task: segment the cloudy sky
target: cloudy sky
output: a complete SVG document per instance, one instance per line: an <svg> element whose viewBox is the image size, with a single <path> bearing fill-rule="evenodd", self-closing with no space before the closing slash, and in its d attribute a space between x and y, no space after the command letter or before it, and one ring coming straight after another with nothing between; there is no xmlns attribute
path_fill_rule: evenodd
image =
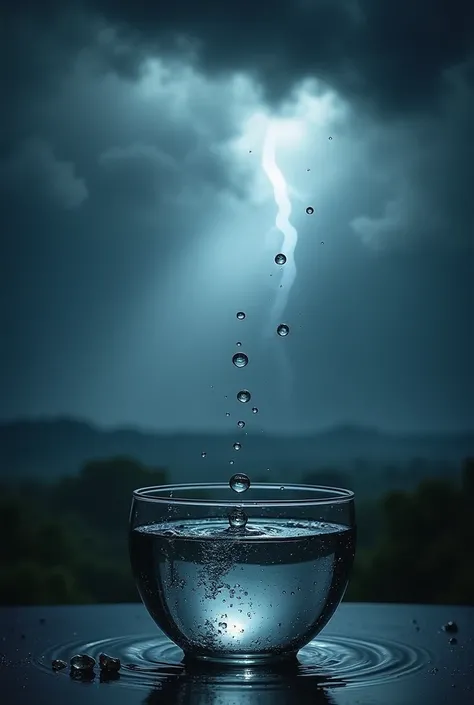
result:
<svg viewBox="0 0 474 705"><path fill-rule="evenodd" d="M164 429L226 429L241 415L250 427L282 431L307 430L339 422L357 422L397 430L456 430L474 426L474 238L473 159L474 89L473 4L467 0L278 0L139 2L112 0L45 1L11 0L1 35L1 77L5 102L0 119L1 259L0 418L69 414L110 426L121 424ZM291 203L290 221L298 236L294 252L296 278L290 288L293 257L281 268L273 260L287 246L276 226L277 204L261 158L270 129L275 138L275 158ZM242 370L231 365L238 340L251 362ZM240 388L250 389L253 399L245 406L235 400ZM274 333L278 321L291 327L285 339Z"/></svg>

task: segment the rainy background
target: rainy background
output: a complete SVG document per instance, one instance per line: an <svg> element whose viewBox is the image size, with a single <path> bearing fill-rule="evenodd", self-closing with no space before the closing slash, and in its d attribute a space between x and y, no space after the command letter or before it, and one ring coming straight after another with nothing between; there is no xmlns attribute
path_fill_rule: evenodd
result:
<svg viewBox="0 0 474 705"><path fill-rule="evenodd" d="M167 482L227 482L232 472L245 472L255 481L314 483L352 488L357 494L358 554L346 600L474 604L472 501L474 497L474 209L472 196L474 51L470 3L466 0L381 3L377 1L234 3L180 1L130 4L104 0L37 4L19 0L6 7L1 46L2 108L0 147L1 230L0 285L0 532L0 600L2 604L97 603L138 601L127 556L127 519L133 488ZM248 404L237 401L242 389L252 394Z"/></svg>

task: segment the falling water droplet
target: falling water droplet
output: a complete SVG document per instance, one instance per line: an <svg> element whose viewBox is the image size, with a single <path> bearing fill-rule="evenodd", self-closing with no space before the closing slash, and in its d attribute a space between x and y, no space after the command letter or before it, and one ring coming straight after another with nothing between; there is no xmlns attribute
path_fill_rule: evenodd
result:
<svg viewBox="0 0 474 705"><path fill-rule="evenodd" d="M234 508L230 513L228 517L229 524L232 529L237 529L244 528L247 523L248 519L247 515L245 513L242 509L238 508Z"/></svg>
<svg viewBox="0 0 474 705"><path fill-rule="evenodd" d="M330 137L327 139L332 140L333 139L332 136L328 136Z"/></svg>
<svg viewBox="0 0 474 705"><path fill-rule="evenodd" d="M230 415L230 412L226 412L226 417L230 417L231 413Z"/></svg>
<svg viewBox="0 0 474 705"><path fill-rule="evenodd" d="M241 448L242 447L240 443L239 442L235 442L233 445L234 450L239 451Z"/></svg>
<svg viewBox="0 0 474 705"><path fill-rule="evenodd" d="M238 427L240 428L244 428L245 426L245 422L243 420L239 420L237 423Z"/></svg>
<svg viewBox="0 0 474 705"><path fill-rule="evenodd" d="M237 394L237 400L242 403L246 403L251 400L251 395L249 391L247 390L240 390Z"/></svg>
<svg viewBox="0 0 474 705"><path fill-rule="evenodd" d="M234 460L230 460L229 463L231 465L235 464L234 463Z"/></svg>
<svg viewBox="0 0 474 705"><path fill-rule="evenodd" d="M239 368L245 367L248 363L248 357L246 354L242 353L235 353L232 358L232 361L235 366Z"/></svg>
<svg viewBox="0 0 474 705"><path fill-rule="evenodd" d="M321 245L324 245L324 241L321 241Z"/></svg>
<svg viewBox="0 0 474 705"><path fill-rule="evenodd" d="M207 456L207 452L203 451L201 453L201 457L204 458Z"/></svg>
<svg viewBox="0 0 474 705"><path fill-rule="evenodd" d="M250 485L250 480L248 476L243 473L236 473L230 478L229 484L232 490L239 493L244 492L249 489Z"/></svg>
<svg viewBox="0 0 474 705"><path fill-rule="evenodd" d="M246 315L244 312L240 311L238 312L237 312L236 316L238 320L242 320L245 319Z"/></svg>
<svg viewBox="0 0 474 705"><path fill-rule="evenodd" d="M280 324L277 329L277 332L279 336L283 337L288 335L289 333L289 326L285 324Z"/></svg>
<svg viewBox="0 0 474 705"><path fill-rule="evenodd" d="M310 206L309 205L306 209L306 213L309 215L312 215L314 212L314 208Z"/></svg>
<svg viewBox="0 0 474 705"><path fill-rule="evenodd" d="M286 263L287 259L285 255L281 253L280 253L275 256L275 263L279 265L283 265Z"/></svg>
<svg viewBox="0 0 474 705"><path fill-rule="evenodd" d="M243 344L239 341L237 341L236 344L237 347L241 347L242 345Z"/></svg>
<svg viewBox="0 0 474 705"><path fill-rule="evenodd" d="M257 407L253 407L252 409L252 413L255 414L259 413L257 412L259 411Z"/></svg>

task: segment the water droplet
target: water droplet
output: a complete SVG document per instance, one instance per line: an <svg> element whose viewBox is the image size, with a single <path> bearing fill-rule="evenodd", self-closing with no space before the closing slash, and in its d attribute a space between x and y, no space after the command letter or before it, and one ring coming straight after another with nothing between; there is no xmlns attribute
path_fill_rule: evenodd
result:
<svg viewBox="0 0 474 705"><path fill-rule="evenodd" d="M230 417L231 416L230 412L226 412L226 417Z"/></svg>
<svg viewBox="0 0 474 705"><path fill-rule="evenodd" d="M84 672L89 671L93 669L96 663L95 659L86 654L80 654L73 656L70 660L71 671Z"/></svg>
<svg viewBox="0 0 474 705"><path fill-rule="evenodd" d="M236 316L238 320L244 320L246 316L246 314L244 312L240 311L238 312L237 312Z"/></svg>
<svg viewBox="0 0 474 705"><path fill-rule="evenodd" d="M251 400L251 395L249 391L247 390L240 390L237 394L237 400L242 403L246 403Z"/></svg>
<svg viewBox="0 0 474 705"><path fill-rule="evenodd" d="M282 486L280 487L280 491L282 491L286 488L283 486Z"/></svg>
<svg viewBox="0 0 474 705"><path fill-rule="evenodd" d="M328 136L330 137L327 139L332 140L333 139L332 136Z"/></svg>
<svg viewBox="0 0 474 705"><path fill-rule="evenodd" d="M248 363L248 357L246 354L242 353L237 353L232 356L232 361L235 366L239 368L245 367Z"/></svg>
<svg viewBox="0 0 474 705"><path fill-rule="evenodd" d="M234 463L234 460L230 460L229 463L231 465L235 464Z"/></svg>
<svg viewBox="0 0 474 705"><path fill-rule="evenodd" d="M236 529L244 528L247 523L248 518L246 514L242 509L238 508L234 508L230 513L228 517L229 524L231 528Z"/></svg>
<svg viewBox="0 0 474 705"><path fill-rule="evenodd" d="M280 324L277 329L277 332L279 336L284 337L288 335L289 333L289 326L285 324Z"/></svg>
<svg viewBox="0 0 474 705"><path fill-rule="evenodd" d="M242 493L249 489L250 485L250 479L246 474L242 473L235 473L231 478L229 482L231 489L238 493Z"/></svg>
<svg viewBox="0 0 474 705"><path fill-rule="evenodd" d="M236 341L236 346L239 347L243 346L242 345L242 344L239 340L237 343Z"/></svg>
<svg viewBox="0 0 474 705"><path fill-rule="evenodd" d="M449 640L449 644L452 645L456 645L457 643L457 638L455 637L451 637Z"/></svg>
<svg viewBox="0 0 474 705"><path fill-rule="evenodd" d="M52 669L56 671L61 670L62 670L67 667L67 663L64 661L60 659L56 659L52 661Z"/></svg>
<svg viewBox="0 0 474 705"><path fill-rule="evenodd" d="M242 447L240 443L239 442L235 442L233 445L234 450L239 451L241 448Z"/></svg>
<svg viewBox="0 0 474 705"><path fill-rule="evenodd" d="M310 168L307 168L306 171L309 172L310 172Z"/></svg>
<svg viewBox="0 0 474 705"><path fill-rule="evenodd" d="M453 621L448 621L443 627L443 631L447 632L448 633L457 633L458 629L458 628L457 624Z"/></svg>
<svg viewBox="0 0 474 705"><path fill-rule="evenodd" d="M286 263L287 259L285 255L281 253L280 253L275 256L275 263L278 265L283 265Z"/></svg>
<svg viewBox="0 0 474 705"><path fill-rule="evenodd" d="M207 452L203 451L201 453L201 457L204 458L207 456Z"/></svg>
<svg viewBox="0 0 474 705"><path fill-rule="evenodd" d="M240 419L237 423L238 427L240 428L244 428L245 426L245 422L241 420Z"/></svg>
<svg viewBox="0 0 474 705"><path fill-rule="evenodd" d="M324 245L324 241L321 241L321 245Z"/></svg>
<svg viewBox="0 0 474 705"><path fill-rule="evenodd" d="M219 628L223 629L227 629L227 623L223 622L220 622L218 625Z"/></svg>
<svg viewBox="0 0 474 705"><path fill-rule="evenodd" d="M106 671L112 672L116 672L120 670L121 664L120 659L108 655L102 652L99 656L99 665L101 670Z"/></svg>
<svg viewBox="0 0 474 705"><path fill-rule="evenodd" d="M308 215L312 215L314 212L314 208L311 206L309 206L306 208L306 212Z"/></svg>
<svg viewBox="0 0 474 705"><path fill-rule="evenodd" d="M253 407L252 409L252 413L255 414L259 413L257 412L259 411L257 407Z"/></svg>

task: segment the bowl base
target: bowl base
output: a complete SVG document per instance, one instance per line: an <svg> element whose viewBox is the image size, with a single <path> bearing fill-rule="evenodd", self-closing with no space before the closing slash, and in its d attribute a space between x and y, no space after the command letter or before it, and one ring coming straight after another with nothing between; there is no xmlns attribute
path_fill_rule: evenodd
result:
<svg viewBox="0 0 474 705"><path fill-rule="evenodd" d="M183 661L186 664L209 664L224 665L230 667L236 666L240 667L245 666L252 666L252 667L272 665L278 663L288 663L297 662L297 651L283 654L225 654L203 655L186 652Z"/></svg>

